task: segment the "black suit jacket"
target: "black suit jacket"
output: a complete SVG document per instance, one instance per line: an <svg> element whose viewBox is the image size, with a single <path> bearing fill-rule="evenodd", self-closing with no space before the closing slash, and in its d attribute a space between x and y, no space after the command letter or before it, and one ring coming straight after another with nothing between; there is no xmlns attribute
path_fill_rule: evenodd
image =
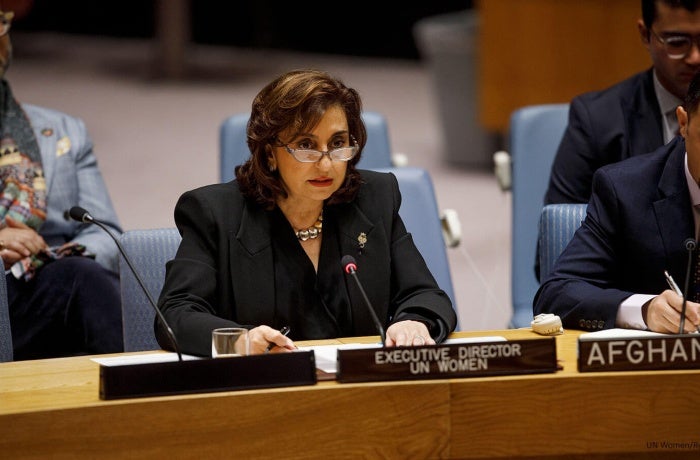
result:
<svg viewBox="0 0 700 460"><path fill-rule="evenodd" d="M569 121L552 166L549 185L544 200L545 204L556 203L586 203L590 197L592 178L595 171L602 166L620 161L630 157L651 152L664 144L663 124L653 82L653 70L649 69L633 76L603 91L592 92L577 96L570 104Z"/></svg>
<svg viewBox="0 0 700 460"><path fill-rule="evenodd" d="M688 259L684 241L694 237L694 221L684 169L685 145L682 137L678 136L672 141L651 154L627 160L601 168L594 176L592 196L588 205L586 218L539 289L534 300L534 314L549 312L559 315L562 319L564 327L587 330L614 328L618 307L623 300L635 293L657 295L667 288L663 270L668 270L676 280L684 280Z"/></svg>
<svg viewBox="0 0 700 460"><path fill-rule="evenodd" d="M210 355L212 328L240 325L248 327L272 323L275 305L273 254L267 211L243 198L236 182L206 186L183 194L175 207L175 222L182 236L182 241L175 258L167 263L165 283L159 299L159 306L173 330L183 352L198 355ZM357 274L380 320L386 318L388 323L402 313L420 311L440 325L433 335L442 338L456 327L456 315L448 296L438 286L398 214L401 199L396 178L393 174L361 171L364 182L354 202L326 207L337 220L340 236L341 253L354 256L358 266ZM356 283L347 283L355 335L377 335L376 329ZM158 330L159 343L165 348L170 348L168 339ZM366 243L361 250L358 235L366 234Z"/></svg>

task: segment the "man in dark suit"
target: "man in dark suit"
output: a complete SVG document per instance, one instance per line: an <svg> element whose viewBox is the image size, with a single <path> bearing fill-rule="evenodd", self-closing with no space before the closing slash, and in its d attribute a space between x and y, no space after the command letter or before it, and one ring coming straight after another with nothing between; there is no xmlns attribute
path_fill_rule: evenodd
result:
<svg viewBox="0 0 700 460"><path fill-rule="evenodd" d="M647 48L653 64L652 68L637 74L607 89L580 95L573 99L570 106L569 123L558 150L552 167L549 186L544 199L545 204L556 203L586 203L590 196L593 173L601 166L650 152L671 140L677 134L676 108L682 101L692 77L700 68L700 50L697 43L700 38L700 0L642 0L642 18L638 22L638 28L643 45Z"/></svg>
<svg viewBox="0 0 700 460"><path fill-rule="evenodd" d="M700 72L691 81L684 104L676 110L681 135L649 154L602 167L594 174L592 192L585 220L537 292L534 302L534 314L553 313L561 316L564 327L589 331L617 327L649 330L667 333L679 332L683 298L668 287L664 274L665 269L677 280L684 280L690 254L684 242L689 238L697 238L700 217ZM693 332L700 324L700 304L688 300L684 332Z"/></svg>

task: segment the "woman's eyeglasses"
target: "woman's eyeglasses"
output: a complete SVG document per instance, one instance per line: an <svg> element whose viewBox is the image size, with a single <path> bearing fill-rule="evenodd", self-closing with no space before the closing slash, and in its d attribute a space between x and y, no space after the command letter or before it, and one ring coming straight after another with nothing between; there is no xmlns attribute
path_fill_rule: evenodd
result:
<svg viewBox="0 0 700 460"><path fill-rule="evenodd" d="M354 145L352 146L338 148L326 151L321 151L313 149L296 149L289 147L289 145L280 143L279 147L284 147L288 153L292 155L298 162L312 163L320 161L324 155L328 155L331 160L342 161L346 162L352 159L357 154L359 147L355 139L351 135L351 139Z"/></svg>

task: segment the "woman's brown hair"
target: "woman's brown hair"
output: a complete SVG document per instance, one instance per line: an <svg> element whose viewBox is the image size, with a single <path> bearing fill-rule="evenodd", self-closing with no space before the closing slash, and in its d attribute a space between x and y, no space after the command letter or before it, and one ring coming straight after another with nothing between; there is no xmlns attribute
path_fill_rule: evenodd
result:
<svg viewBox="0 0 700 460"><path fill-rule="evenodd" d="M236 167L235 174L241 191L246 198L253 200L267 209L274 208L277 197L286 195L277 170L271 172L268 160L270 148L278 142L278 134L287 130L294 134L312 130L318 123L329 108L337 106L343 110L347 118L349 135L355 139L359 147L358 153L348 163L345 181L337 191L327 200L328 204L347 202L353 199L359 188L361 181L356 167L366 142L366 129L361 117L362 109L361 99L357 91L348 87L341 81L325 72L316 70L294 70L280 76L263 88L253 100L251 114L247 127L247 143L252 155L245 163Z"/></svg>

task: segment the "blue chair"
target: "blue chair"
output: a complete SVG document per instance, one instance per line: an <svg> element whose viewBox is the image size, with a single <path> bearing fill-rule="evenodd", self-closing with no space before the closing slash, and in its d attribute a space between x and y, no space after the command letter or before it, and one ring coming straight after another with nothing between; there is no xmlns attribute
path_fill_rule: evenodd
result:
<svg viewBox="0 0 700 460"><path fill-rule="evenodd" d="M174 257L181 240L180 235L176 228L163 228L159 229L129 230L124 232L120 235L119 240L152 297L156 302L162 289L165 277L165 264ZM160 349L154 334L154 326L155 312L146 295L126 263L120 255L119 271L121 279L122 311L124 343L124 350L128 352Z"/></svg>
<svg viewBox="0 0 700 460"><path fill-rule="evenodd" d="M220 146L220 182L228 182L234 178L234 168L247 160L250 155L250 151L247 144L246 130L249 117L249 113L239 113L231 116L224 120L220 128L219 136ZM363 111L362 117L367 129L367 142L363 151L361 160L358 164L358 168L371 169L389 167L393 166L387 123L383 115L375 112Z"/></svg>
<svg viewBox="0 0 700 460"><path fill-rule="evenodd" d="M587 204L550 204L543 208L540 216L538 242L539 240L539 259L541 278L550 273L556 261L561 253L568 244L576 231L580 227L582 222L586 215Z"/></svg>
<svg viewBox="0 0 700 460"><path fill-rule="evenodd" d="M408 167L381 168L376 170L383 172L392 172L397 178L402 196L402 203L399 213L407 229L411 233L415 243L440 287L445 291L452 301L453 305L457 310L442 221L435 194L432 180L429 174L424 168ZM459 321L456 330L460 330Z"/></svg>
<svg viewBox="0 0 700 460"><path fill-rule="evenodd" d="M7 292L6 279L4 275L0 281L0 362L6 362L13 361L13 344L11 330L10 318Z"/></svg>
<svg viewBox="0 0 700 460"><path fill-rule="evenodd" d="M514 328L529 327L533 317L532 303L539 284L534 270L537 254L538 228L540 215L554 157L568 122L568 114L569 104L546 104L523 107L513 112L510 119L510 168L512 183L508 184L512 193L512 237L511 288L513 312L509 327Z"/></svg>

